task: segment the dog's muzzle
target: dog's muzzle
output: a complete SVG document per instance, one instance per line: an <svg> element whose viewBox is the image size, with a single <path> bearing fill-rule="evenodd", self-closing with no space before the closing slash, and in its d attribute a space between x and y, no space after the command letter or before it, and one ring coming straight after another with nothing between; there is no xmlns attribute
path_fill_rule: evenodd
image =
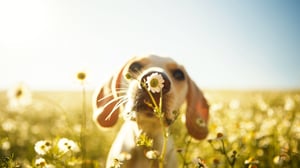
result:
<svg viewBox="0 0 300 168"><path fill-rule="evenodd" d="M149 117L153 117L154 115L154 108L153 99L151 99L149 94L151 94L155 101L158 106L161 99L162 101L162 111L165 112L167 111L167 107L166 107L168 99L168 94L170 91L171 87L171 83L168 77L165 73L157 71L149 71L142 75L140 79L139 87L136 88L137 90L133 96L133 106L132 110L133 110L139 113L142 113ZM160 92L156 92L154 93L148 90L148 84L146 83L147 79L147 77L151 76L154 72L155 73L162 76L162 77L164 81L163 85L164 85Z"/></svg>
<svg viewBox="0 0 300 168"><path fill-rule="evenodd" d="M140 85L142 86L144 82L145 85L146 82L148 77L153 74L156 73L162 76L162 77L164 81L163 85L164 85L162 89L162 94L165 94L169 92L170 90L171 85L170 81L168 77L165 73L156 71L152 71L148 72L142 76ZM146 86L148 87L150 86L147 86L147 83Z"/></svg>

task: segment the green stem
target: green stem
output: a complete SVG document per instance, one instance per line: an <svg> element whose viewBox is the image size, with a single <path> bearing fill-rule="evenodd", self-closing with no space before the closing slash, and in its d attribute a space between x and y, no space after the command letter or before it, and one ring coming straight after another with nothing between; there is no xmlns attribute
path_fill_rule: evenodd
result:
<svg viewBox="0 0 300 168"><path fill-rule="evenodd" d="M151 100L154 105L154 109L155 107L154 111L155 110L159 109L159 110L162 108L159 108L153 96L150 91L149 91L145 85L143 85L143 86L147 92L150 97Z"/></svg>
<svg viewBox="0 0 300 168"><path fill-rule="evenodd" d="M232 168L234 167L234 164L230 159L227 154L224 141L222 140L224 139L221 139L222 147L221 151L225 157L229 164Z"/></svg>
<svg viewBox="0 0 300 168"><path fill-rule="evenodd" d="M150 91L147 88L145 84L142 84L145 89L147 92L154 106L154 111L157 117L159 118L162 129L163 135L163 144L161 154L159 158L159 168L163 168L164 167L164 163L166 152L167 145L168 139L168 128L164 126L164 116L162 110L162 90L160 93L159 105L157 105L157 103L154 98Z"/></svg>
<svg viewBox="0 0 300 168"><path fill-rule="evenodd" d="M82 159L83 163L82 164L82 168L85 168L86 166L85 162L86 158L86 98L85 100L86 96L86 91L83 83L82 86L82 115L81 128L80 137L81 143Z"/></svg>
<svg viewBox="0 0 300 168"><path fill-rule="evenodd" d="M168 127L165 127L164 124L163 115L161 115L162 113L162 92L160 92L160 99L159 106L159 110L160 118L159 116L161 127L162 125L163 137L163 145L161 154L159 164L159 168L163 168L164 166L164 162L165 158L166 150L168 139Z"/></svg>
<svg viewBox="0 0 300 168"><path fill-rule="evenodd" d="M183 167L187 167L189 163L187 160L187 156L190 144L191 144L191 138L192 137L188 136L184 139L188 138L188 140L186 140L185 152L183 156L183 163L184 161L183 166Z"/></svg>

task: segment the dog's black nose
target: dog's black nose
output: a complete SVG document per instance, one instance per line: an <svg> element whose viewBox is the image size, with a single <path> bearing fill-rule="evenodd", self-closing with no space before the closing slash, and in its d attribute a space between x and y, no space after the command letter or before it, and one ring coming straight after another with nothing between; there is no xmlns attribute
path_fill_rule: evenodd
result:
<svg viewBox="0 0 300 168"><path fill-rule="evenodd" d="M161 90L163 94L169 92L170 90L170 81L168 77L165 73L156 71L151 71L143 75L143 76L141 80L141 86L143 86L143 85L147 87L147 89L154 93L157 92L158 94Z"/></svg>

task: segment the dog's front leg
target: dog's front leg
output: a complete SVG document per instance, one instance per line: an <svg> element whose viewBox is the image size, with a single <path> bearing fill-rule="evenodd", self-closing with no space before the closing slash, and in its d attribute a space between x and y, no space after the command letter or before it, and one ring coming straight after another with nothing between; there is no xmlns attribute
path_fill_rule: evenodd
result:
<svg viewBox="0 0 300 168"><path fill-rule="evenodd" d="M116 164L117 161L122 162L122 164L124 164L123 162L126 162L126 159L130 159L132 153L131 153L134 148L136 148L136 138L138 137L139 133L138 128L136 122L130 121L125 121L123 125L122 125L118 134L114 142L113 143L108 156L106 164L106 167L109 168Z"/></svg>

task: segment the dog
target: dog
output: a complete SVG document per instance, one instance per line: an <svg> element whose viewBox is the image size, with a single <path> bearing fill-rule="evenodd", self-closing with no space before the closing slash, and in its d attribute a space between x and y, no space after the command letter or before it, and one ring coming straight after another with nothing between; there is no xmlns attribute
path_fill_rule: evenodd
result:
<svg viewBox="0 0 300 168"><path fill-rule="evenodd" d="M124 121L119 132L112 145L106 163L106 167L128 167L132 168L151 167L158 167L158 159L148 158L151 153L146 147L136 145L139 138L143 133L153 140L152 148L156 153L152 151L152 157L154 157L162 151L164 134L163 133L163 128L168 127L175 121L179 114L179 110L182 105L186 103L185 114L185 123L188 133L194 138L200 140L205 138L208 133L209 106L202 92L188 74L183 66L175 62L172 58L152 55L141 57L135 57L130 60L114 75L94 93L93 102L93 118L97 125L101 127L108 128L114 126L117 122L119 117L123 115ZM165 155L163 163L164 167L171 168L177 167L177 159L176 152L172 138L168 138ZM155 108L159 103L162 115L161 118L155 115ZM157 86L161 88L151 88L152 85ZM150 80L156 78L152 84Z"/></svg>

